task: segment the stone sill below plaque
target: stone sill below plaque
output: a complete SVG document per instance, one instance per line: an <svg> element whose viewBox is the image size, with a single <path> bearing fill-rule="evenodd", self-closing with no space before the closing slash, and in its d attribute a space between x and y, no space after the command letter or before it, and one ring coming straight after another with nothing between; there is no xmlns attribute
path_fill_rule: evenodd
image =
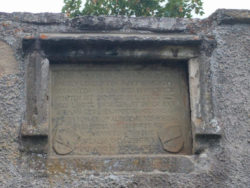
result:
<svg viewBox="0 0 250 188"><path fill-rule="evenodd" d="M53 174L64 173L70 173L72 169L76 172L90 171L107 172L142 172L153 173L157 172L162 173L166 172L171 173L191 173L194 169L193 156L175 155L119 155L105 156L107 155L100 156L96 156L90 155L88 156L71 156L49 157L47 165L48 172Z"/></svg>

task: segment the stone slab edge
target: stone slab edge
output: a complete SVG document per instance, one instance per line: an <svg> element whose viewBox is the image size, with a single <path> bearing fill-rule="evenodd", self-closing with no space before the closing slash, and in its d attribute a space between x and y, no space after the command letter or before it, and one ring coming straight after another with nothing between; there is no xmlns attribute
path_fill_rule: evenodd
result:
<svg viewBox="0 0 250 188"><path fill-rule="evenodd" d="M206 20L215 20L217 24L238 24L236 23L250 24L250 10L224 9L219 9L208 18L203 20L198 19L176 18L142 17L130 18L122 16L84 16L73 18L68 18L65 14L59 13L38 13L36 14L24 12L24 13L19 12L9 13L0 12L0 20L11 20L17 22L28 24L41 25L65 25L74 30L74 32L101 31L105 32L109 31L115 31L151 33L192 33L192 28L199 22L206 22Z"/></svg>
<svg viewBox="0 0 250 188"><path fill-rule="evenodd" d="M218 24L231 24L229 25L238 24L250 24L250 10L244 9L246 10L228 9L218 9L216 12L211 15L208 19L216 19Z"/></svg>

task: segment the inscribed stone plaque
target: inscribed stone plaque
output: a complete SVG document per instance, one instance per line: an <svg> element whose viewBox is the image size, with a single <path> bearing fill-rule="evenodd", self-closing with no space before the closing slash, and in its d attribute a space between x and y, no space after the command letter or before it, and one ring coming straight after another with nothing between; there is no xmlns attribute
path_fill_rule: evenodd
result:
<svg viewBox="0 0 250 188"><path fill-rule="evenodd" d="M51 65L51 75L50 138L50 156L65 155L110 155L133 154L155 154L178 153L191 154L191 135L189 111L188 92L185 67L183 64L171 65L167 63L102 63L93 64L69 65L63 65L57 64Z"/></svg>

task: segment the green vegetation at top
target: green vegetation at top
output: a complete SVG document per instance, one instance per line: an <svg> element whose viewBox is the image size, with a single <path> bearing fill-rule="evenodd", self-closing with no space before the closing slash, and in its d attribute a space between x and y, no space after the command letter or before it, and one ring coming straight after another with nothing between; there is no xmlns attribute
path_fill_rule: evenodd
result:
<svg viewBox="0 0 250 188"><path fill-rule="evenodd" d="M132 17L144 16L167 17L184 17L191 18L193 14L202 15L204 14L203 9L203 4L202 0L86 0L85 4L86 5L82 6L82 0L64 0L64 5L62 9L62 12L67 14L68 16L73 17L84 15L122 15Z"/></svg>

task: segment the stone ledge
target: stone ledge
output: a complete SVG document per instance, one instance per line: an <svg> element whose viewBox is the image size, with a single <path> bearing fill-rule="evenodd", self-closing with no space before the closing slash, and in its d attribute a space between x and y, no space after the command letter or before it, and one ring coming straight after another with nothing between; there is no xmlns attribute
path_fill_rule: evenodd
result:
<svg viewBox="0 0 250 188"><path fill-rule="evenodd" d="M0 20L8 20L10 21L28 24L32 24L37 26L42 25L60 25L66 27L69 32L81 33L82 32L100 32L105 33L109 32L140 33L159 33L157 34L166 33L197 33L197 26L204 20L196 19L179 18L153 17L135 17L113 16L82 16L74 18L68 18L65 14L61 13L36 13L36 14L25 12L24 13L20 12L8 13L0 12ZM224 9L219 9L204 21L211 21L215 20L217 24L238 24L236 23L250 24L250 10Z"/></svg>
<svg viewBox="0 0 250 188"><path fill-rule="evenodd" d="M200 136L205 135L203 136L209 135L207 136L212 136L220 138L222 134L222 130L221 126L217 120L217 119L213 118L215 119L213 119L207 124L204 123L204 122L196 126L195 127L195 131L194 131L196 136Z"/></svg>
<svg viewBox="0 0 250 188"><path fill-rule="evenodd" d="M73 169L76 171L81 172L86 170L90 171L109 172L134 172L138 171L147 172L160 171L158 172L181 173L191 173L194 169L194 164L192 161L192 156L188 156L176 155L178 156L164 155L123 155L121 156L79 156L73 157L75 156L70 157L64 156L66 157L49 157L47 165L49 173L55 174L60 173L70 173L71 169Z"/></svg>
<svg viewBox="0 0 250 188"><path fill-rule="evenodd" d="M74 40L72 39L79 40L99 40L104 39L102 40L119 41L128 41L132 40L141 41L162 41L166 42L171 43L177 42L177 44L200 44L201 42L201 37L197 35L189 34L145 34L123 33L72 33L40 33L39 37L37 38L33 36L28 33L26 33L24 39L25 40L32 40L36 39L43 40L56 40L69 39Z"/></svg>
<svg viewBox="0 0 250 188"><path fill-rule="evenodd" d="M155 17L135 17L113 16L82 16L72 19L70 22L71 26L80 30L106 30L104 31L110 30L108 31L117 30L124 30L143 31L163 33L176 32L183 32L187 29L189 25L193 23L193 20L184 18L171 18L161 17L163 18Z"/></svg>
<svg viewBox="0 0 250 188"><path fill-rule="evenodd" d="M23 38L23 49L25 53L34 50L42 50L50 61L68 61L72 60L76 61L81 60L106 60L122 58L131 59L136 59L140 58L149 59L169 59L186 60L198 56L198 47L202 41L200 37L196 35L182 35L178 34L174 35L161 35L145 34L141 35L135 34L105 34L101 33L91 34L76 34L42 33L37 37L27 35L27 36Z"/></svg>
<svg viewBox="0 0 250 188"><path fill-rule="evenodd" d="M106 42L157 42L157 44L174 45L189 45L193 46L200 45L202 41L201 37L197 35L177 34L118 34L96 33L84 33L80 34L60 33L41 33L38 37L28 34L23 38L23 47L24 51L27 50L30 45L35 42L38 41L42 42L45 41L57 42L60 41L64 42L65 41L69 41L67 42L73 41L76 43L80 41L87 42L95 41Z"/></svg>
<svg viewBox="0 0 250 188"><path fill-rule="evenodd" d="M21 135L24 136L48 136L48 127L49 127L47 123L41 124L35 126L31 125L28 125L24 123L22 125L21 131Z"/></svg>

